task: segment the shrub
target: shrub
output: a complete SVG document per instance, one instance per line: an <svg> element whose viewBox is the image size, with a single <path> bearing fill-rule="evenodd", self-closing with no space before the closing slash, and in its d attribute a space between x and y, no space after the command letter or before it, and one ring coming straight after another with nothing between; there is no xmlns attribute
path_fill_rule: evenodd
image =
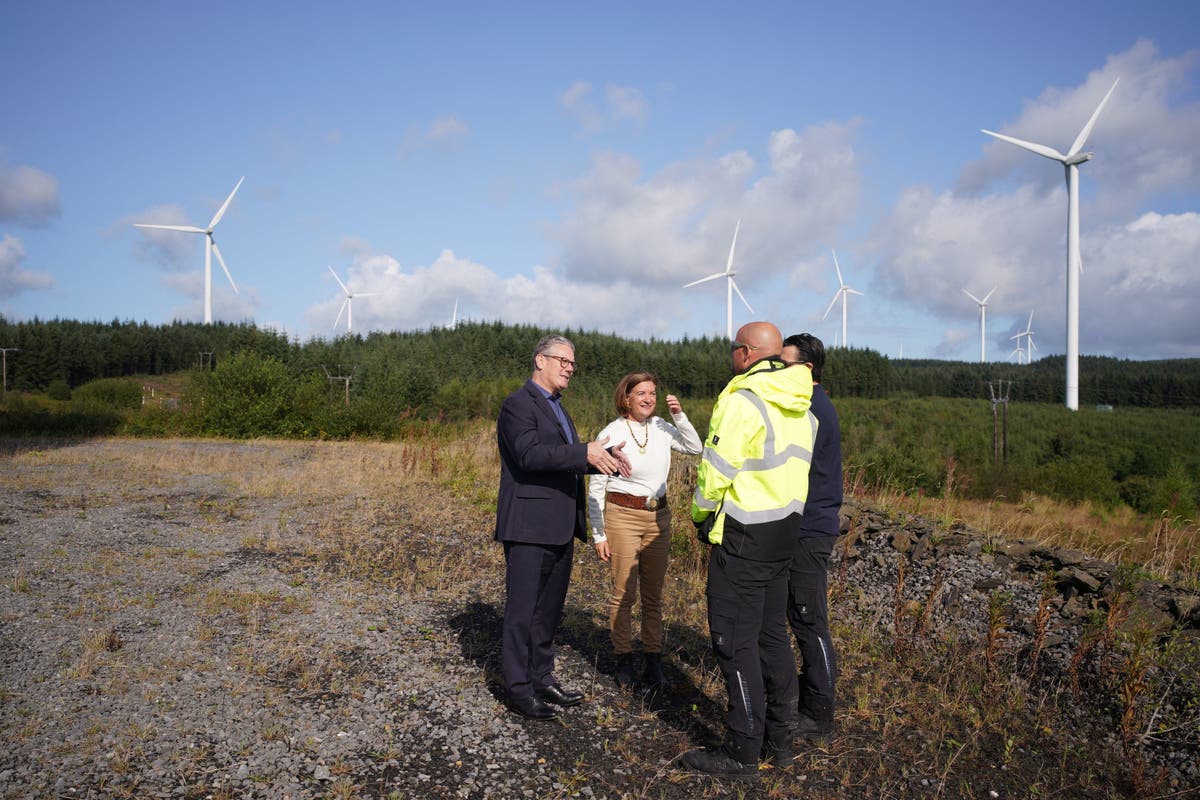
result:
<svg viewBox="0 0 1200 800"><path fill-rule="evenodd" d="M130 378L103 378L88 382L77 388L73 394L73 400L104 406L115 409L138 409L142 403L142 393L141 384L138 380Z"/></svg>
<svg viewBox="0 0 1200 800"><path fill-rule="evenodd" d="M47 386L46 395L52 399L62 401L69 401L73 395L70 387L66 380L62 379L55 379Z"/></svg>

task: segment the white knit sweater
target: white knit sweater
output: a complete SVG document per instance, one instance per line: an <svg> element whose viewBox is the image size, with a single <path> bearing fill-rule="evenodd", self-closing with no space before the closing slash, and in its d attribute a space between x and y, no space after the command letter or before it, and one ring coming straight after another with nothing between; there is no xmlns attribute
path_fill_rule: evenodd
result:
<svg viewBox="0 0 1200 800"><path fill-rule="evenodd" d="M702 450L702 441L685 413L673 414L674 426L657 416L652 416L643 424L620 416L604 428L597 437L597 441L608 437L607 448L625 442L623 452L629 459L632 470L629 477L594 474L589 476L588 507L594 544L606 540L604 521L605 495L610 491L646 497L658 497L665 494L672 450L690 454L699 454ZM638 442L646 442L645 453L640 452Z"/></svg>

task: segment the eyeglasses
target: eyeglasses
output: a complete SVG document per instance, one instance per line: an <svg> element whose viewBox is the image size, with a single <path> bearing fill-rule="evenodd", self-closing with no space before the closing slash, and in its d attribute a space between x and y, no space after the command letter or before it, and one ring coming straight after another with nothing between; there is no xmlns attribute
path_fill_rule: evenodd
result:
<svg viewBox="0 0 1200 800"><path fill-rule="evenodd" d="M553 358L559 361L560 364L563 369L576 369L578 365L576 361L554 354L543 353L539 355L549 358Z"/></svg>
<svg viewBox="0 0 1200 800"><path fill-rule="evenodd" d="M734 340L731 344L731 352L739 349L744 347L750 350L755 350L760 349L759 347L746 343L739 342Z"/></svg>

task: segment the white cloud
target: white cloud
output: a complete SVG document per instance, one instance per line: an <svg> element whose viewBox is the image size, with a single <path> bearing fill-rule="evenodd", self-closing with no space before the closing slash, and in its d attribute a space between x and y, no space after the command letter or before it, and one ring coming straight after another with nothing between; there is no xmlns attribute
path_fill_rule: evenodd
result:
<svg viewBox="0 0 1200 800"><path fill-rule="evenodd" d="M344 278L351 292L377 292L377 296L354 301L354 329L362 334L372 330L408 330L448 325L457 301L459 319L500 320L565 328L584 325L602 330L626 332L636 322L638 335L666 334L662 298L622 282L598 285L572 282L541 266L532 267L531 274L503 278L486 266L457 256L453 251L443 250L432 264L405 271L393 256L372 251L362 240L348 240L344 245L356 255ZM305 316L312 329L328 336L345 296L330 277L329 299L310 308ZM344 331L344 316L338 331Z"/></svg>
<svg viewBox="0 0 1200 800"><path fill-rule="evenodd" d="M7 299L23 291L45 289L54 285L54 279L47 273L27 270L20 267L26 256L24 248L19 239L7 234L0 241L0 299Z"/></svg>
<svg viewBox="0 0 1200 800"><path fill-rule="evenodd" d="M603 101L596 100L593 86L585 81L574 81L559 97L560 106L574 117L586 134L594 134L609 126L625 121L631 121L640 125L649 118L650 106L643 92L639 89L610 83L605 85Z"/></svg>
<svg viewBox="0 0 1200 800"><path fill-rule="evenodd" d="M1190 99L1191 75L1200 61L1200 51L1190 51L1174 59L1162 59L1152 43L1142 39L1127 51L1110 57L1103 67L1090 73L1080 86L1067 88L1049 87L1033 101L1027 101L1016 121L997 120L984 127L1066 152L1114 82L1120 79L1083 148L1097 155L1081 167L1081 184L1085 193L1095 193L1101 213L1126 213L1159 194L1192 189L1200 179L1200 120L1200 103ZM980 134L985 157L964 167L959 185L961 192L982 192L1009 177L1035 183L1043 192L1063 185L1062 167L1010 144Z"/></svg>
<svg viewBox="0 0 1200 800"><path fill-rule="evenodd" d="M422 148L432 147L445 154L460 151L470 131L469 126L455 115L446 115L432 120L426 127L411 126L407 129L402 139L397 155L401 160L406 159Z"/></svg>
<svg viewBox="0 0 1200 800"><path fill-rule="evenodd" d="M203 237L198 234L157 229L133 228L136 235L133 247L134 256L140 261L152 264L172 272L197 269L203 258ZM182 208L173 204L151 206L143 211L131 214L116 221L107 231L108 235L130 228L136 223L186 226L193 225Z"/></svg>
<svg viewBox="0 0 1200 800"><path fill-rule="evenodd" d="M24 165L10 166L0 157L0 221L7 221L34 227L45 226L60 215L59 188L55 177L37 168Z"/></svg>
<svg viewBox="0 0 1200 800"><path fill-rule="evenodd" d="M570 279L593 282L621 280L661 287L677 286L724 268L736 222L742 220L735 258L742 290L761 279L790 272L805 255L836 240L838 228L849 220L858 198L860 182L852 140L858 123L828 123L800 131L782 130L771 133L766 146L767 163L761 168L750 154L741 150L669 165L646 177L633 157L612 152L594 155L591 169L569 187L573 208L552 233L560 246L559 264Z"/></svg>
<svg viewBox="0 0 1200 800"><path fill-rule="evenodd" d="M1200 301L1200 284L1196 281L1195 254L1200 251L1200 214L1159 214L1151 210L1158 199L1172 200L1193 191L1200 179L1200 104L1182 102L1173 97L1198 61L1195 51L1175 59L1161 59L1152 45L1144 41L1115 56L1077 88L1048 89L1026 107L1018 120L1001 131L1066 151L1118 75L1122 78L1085 146L1098 156L1081 167L1081 255L1085 270L1081 280L1080 351L1130 357L1199 356L1200 324L1193 310ZM1024 326L1031 309L1035 312L1035 339L1043 353L1064 352L1067 199L1062 167L1002 141L984 145L984 158L964 166L956 190L937 193L925 185L903 191L889 218L876 229L872 247L879 264L875 281L894 298L943 320L958 319L967 331L979 308L961 292L962 287L978 294L997 288L988 305L988 351L997 354L1013 349L1008 337ZM949 356L959 337L947 333L937 351ZM957 355L970 358L972 347L964 341Z"/></svg>

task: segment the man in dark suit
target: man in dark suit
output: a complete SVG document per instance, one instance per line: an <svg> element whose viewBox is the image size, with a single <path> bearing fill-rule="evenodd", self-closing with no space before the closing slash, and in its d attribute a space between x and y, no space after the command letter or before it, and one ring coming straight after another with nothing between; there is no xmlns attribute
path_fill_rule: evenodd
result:
<svg viewBox="0 0 1200 800"><path fill-rule="evenodd" d="M518 714L537 719L552 719L560 712L550 704L565 707L581 703L583 692L562 687L554 676L553 637L561 617L572 566L574 536L586 542L584 473L629 474L629 463L619 447L605 450L605 441L580 442L571 418L561 406L561 392L566 389L576 367L573 344L562 336L546 336L539 341L533 354L533 371L529 382L503 400L497 424L497 437L501 466L495 539L503 543L506 563L506 598L502 638L502 663L507 705Z"/></svg>

